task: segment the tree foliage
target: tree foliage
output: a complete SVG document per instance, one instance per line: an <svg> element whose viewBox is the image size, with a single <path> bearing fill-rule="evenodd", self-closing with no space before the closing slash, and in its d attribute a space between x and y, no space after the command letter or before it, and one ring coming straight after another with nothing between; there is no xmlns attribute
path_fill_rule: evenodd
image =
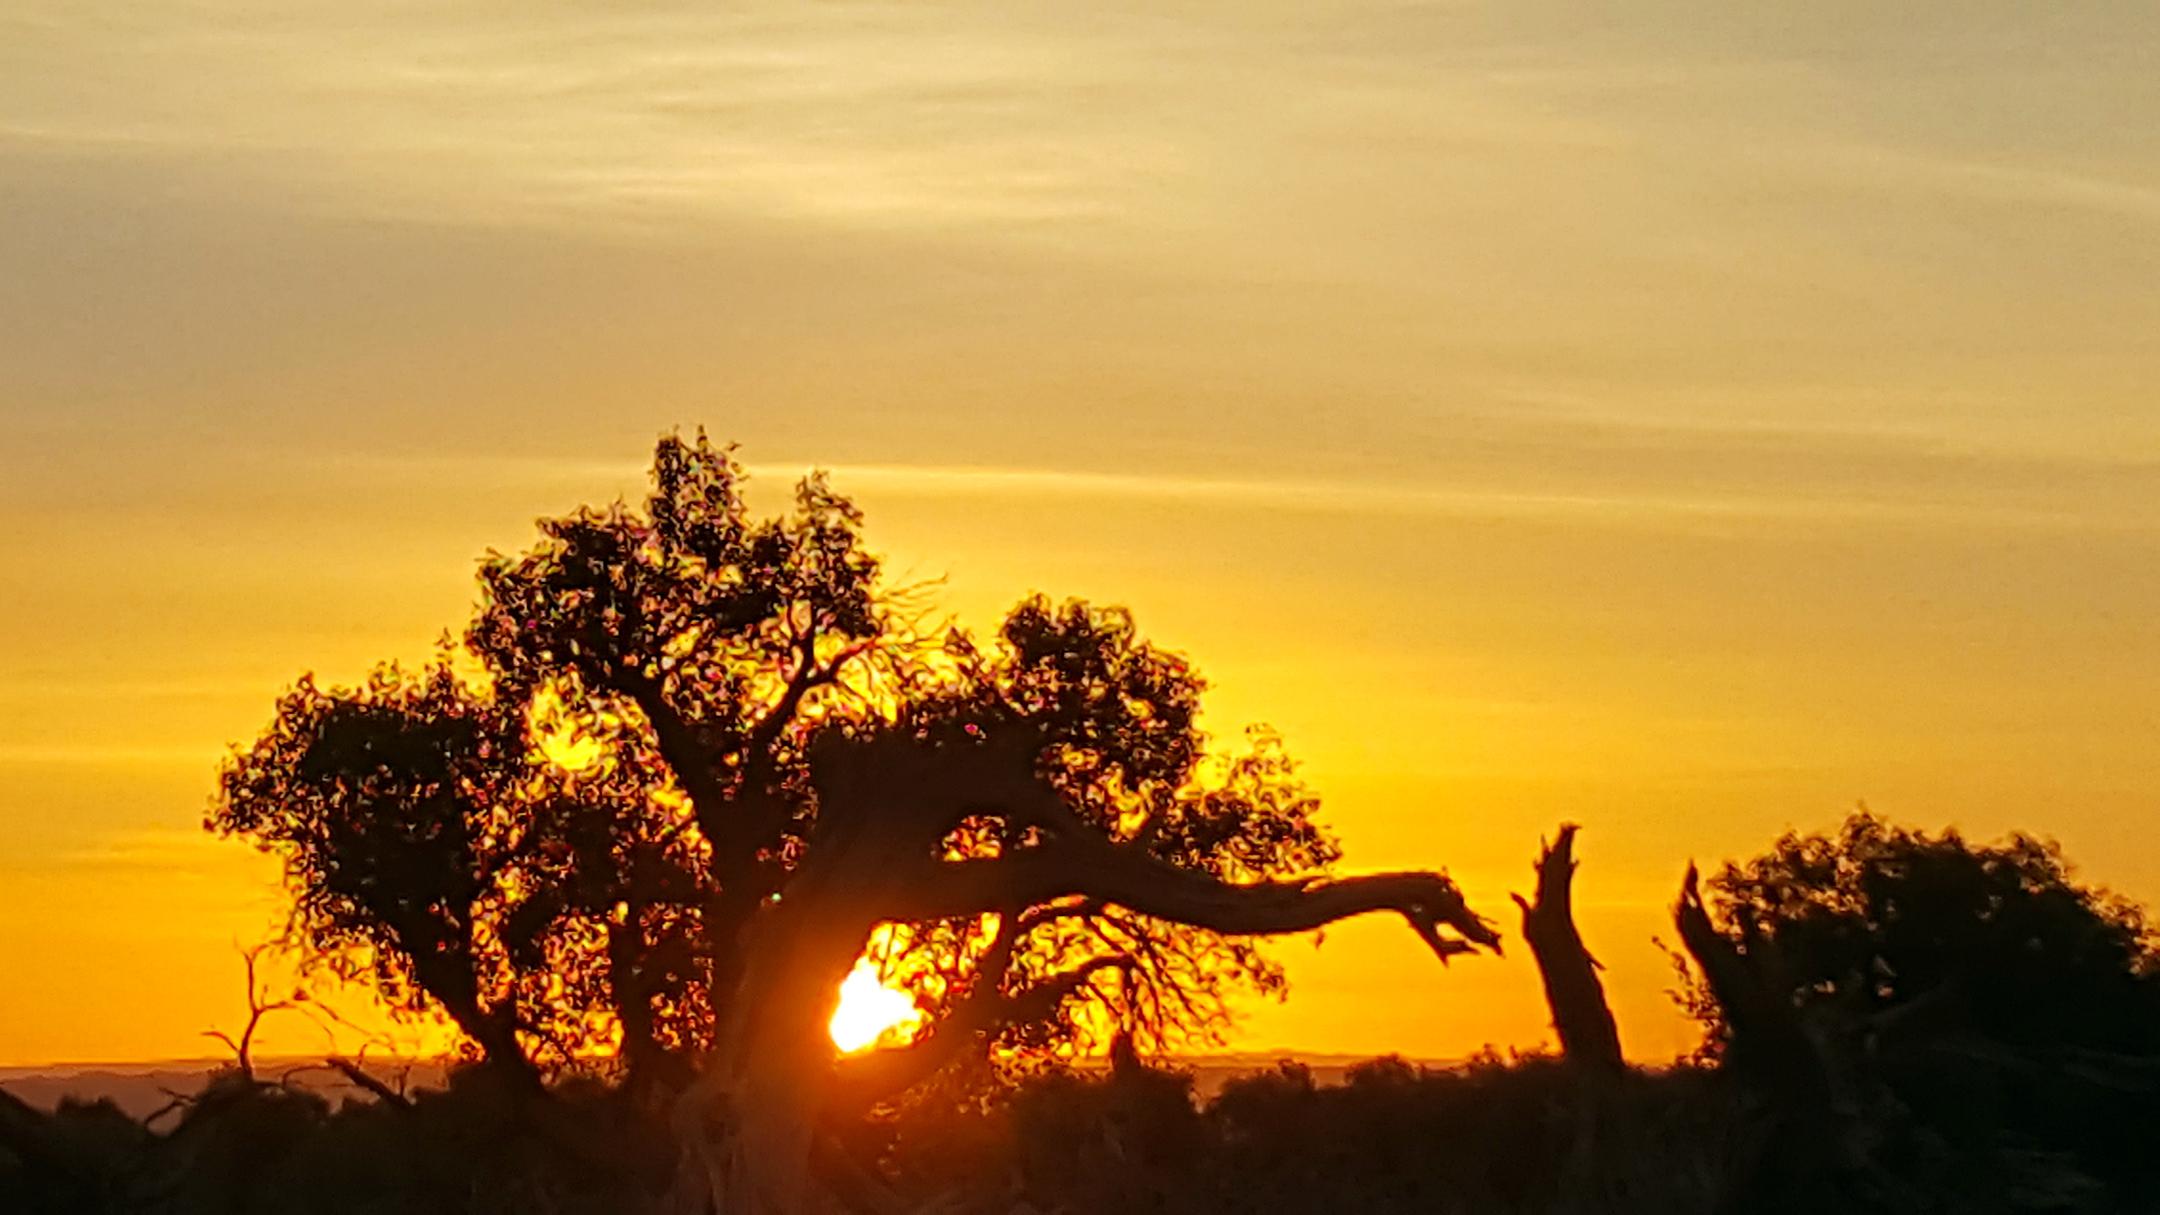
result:
<svg viewBox="0 0 2160 1215"><path fill-rule="evenodd" d="M1937 835L1896 826L1862 810L1829 834L1785 834L1763 856L1727 867L1710 881L1712 899L1732 940L1766 960L1796 1005L1848 1018L1873 1018L1926 1002L1933 1016L2011 1044L2148 1052L2160 1048L2160 985L2156 987L2152 931L2136 905L2076 880L2056 844L2019 833L1995 844L1974 844L1953 830Z"/></svg>
<svg viewBox="0 0 2160 1215"><path fill-rule="evenodd" d="M527 1070L513 1034L521 1019L515 1005L536 977L507 931L521 919L520 871L535 836L525 805L548 796L552 784L531 755L520 722L499 700L467 687L444 661L415 674L385 666L357 689L325 690L306 678L282 700L266 734L227 766L212 823L218 830L250 836L282 857L295 903L293 915L314 948L333 958L365 960L383 996L395 1007L417 1012L432 998L488 1056L516 1071Z"/></svg>

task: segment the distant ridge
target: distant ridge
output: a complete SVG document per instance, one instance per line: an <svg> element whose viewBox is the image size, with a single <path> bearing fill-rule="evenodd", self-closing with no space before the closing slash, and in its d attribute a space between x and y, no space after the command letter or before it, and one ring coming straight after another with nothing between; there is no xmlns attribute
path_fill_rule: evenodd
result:
<svg viewBox="0 0 2160 1215"><path fill-rule="evenodd" d="M197 1059L109 1063L0 1067L0 1088L36 1107L51 1110L65 1098L87 1103L106 1099L131 1116L139 1119L171 1103L174 1095L197 1093L213 1074L230 1066L229 1060ZM256 1075L272 1080L291 1072L294 1084L334 1099L361 1093L358 1088L325 1066L321 1056L263 1058L255 1062ZM402 1080L412 1088L441 1087L447 1068L444 1060L368 1060L364 1070L394 1087Z"/></svg>
<svg viewBox="0 0 2160 1215"><path fill-rule="evenodd" d="M230 1065L228 1060L209 1058L0 1067L0 1087L37 1108L50 1109L66 1098L84 1102L107 1100L139 1119L167 1105L175 1094L196 1093L212 1074ZM1339 1083L1350 1069L1377 1056L1335 1052L1308 1052L1285 1049L1172 1056L1163 1062L1174 1068L1193 1071L1196 1090L1204 1097L1216 1093L1231 1080L1293 1061L1310 1069L1317 1083ZM267 1057L256 1062L257 1075L272 1079L292 1071L294 1083L334 1099L361 1091L325 1067L320 1056ZM448 1064L443 1059L372 1059L365 1065L369 1073L394 1085L401 1077L411 1089L442 1087ZM1462 1060L1406 1059L1415 1066L1451 1067Z"/></svg>

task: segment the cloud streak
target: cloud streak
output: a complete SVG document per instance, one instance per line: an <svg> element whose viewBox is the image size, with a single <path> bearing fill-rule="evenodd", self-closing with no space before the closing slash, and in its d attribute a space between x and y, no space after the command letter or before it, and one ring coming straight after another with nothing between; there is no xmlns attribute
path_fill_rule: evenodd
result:
<svg viewBox="0 0 2160 1215"><path fill-rule="evenodd" d="M842 464L828 469L837 487L869 497L890 494L1020 501L1084 500L1189 504L1246 510L1460 518L1546 519L1631 526L1717 522L1994 526L2017 528L2145 532L2160 530L2160 519L2115 517L2098 511L1899 500L1893 497L1780 496L1774 493L1724 496L1615 492L1513 491L1493 488L1451 490L1345 482L1210 478L1027 469ZM782 467L766 467L766 475L786 475ZM2160 488L2160 470L2148 470L2150 479Z"/></svg>

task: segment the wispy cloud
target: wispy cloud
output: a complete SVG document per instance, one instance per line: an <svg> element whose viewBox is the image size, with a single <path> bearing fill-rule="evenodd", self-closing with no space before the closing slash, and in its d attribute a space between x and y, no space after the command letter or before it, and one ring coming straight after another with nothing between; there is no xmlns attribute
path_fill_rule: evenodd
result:
<svg viewBox="0 0 2160 1215"><path fill-rule="evenodd" d="M206 875L229 872L242 850L201 830L155 827L143 827L112 831L75 848L62 851L53 858L56 865L84 869L153 872L162 875Z"/></svg>
<svg viewBox="0 0 2160 1215"><path fill-rule="evenodd" d="M1668 521L1764 520L1926 523L1930 521L1985 522L2039 527L2088 525L2096 521L2061 512L1827 497L1781 497L1774 493L1724 496L1643 493L1537 492L1488 488L1453 490L1338 482L1244 480L1027 469L870 465L837 465L829 469L836 485L875 495L954 496L1012 500L1073 499L1207 504L1250 510L1371 515L1403 514L1463 518L1547 518L1640 525ZM2141 530L2157 525L2140 520L2133 525Z"/></svg>
<svg viewBox="0 0 2160 1215"><path fill-rule="evenodd" d="M1201 474L1166 468L1131 471L1045 466L872 462L802 463L754 460L745 470L768 493L820 468L839 490L871 503L908 499L976 499L1038 505L1072 502L1173 504L1247 512L1481 519L1541 519L1633 528L1748 523L1916 527L1943 526L2143 533L2160 530L2160 463L2135 456L2049 455L1945 442L1922 434L1649 424L1605 418L1489 418L1464 420L1458 450L1417 478L1392 468L1358 480L1289 475ZM635 500L645 487L641 462L441 453L327 456L324 472L415 491L426 487L529 486L593 502L618 493Z"/></svg>
<svg viewBox="0 0 2160 1215"><path fill-rule="evenodd" d="M1908 146L1852 141L1802 141L1753 150L1752 160L1805 166L1822 177L1857 190L1901 189L1920 193L1991 201L2011 206L2103 215L2149 223L2160 222L2160 186L2131 178L2109 176L2016 156L1987 160Z"/></svg>
<svg viewBox="0 0 2160 1215"><path fill-rule="evenodd" d="M628 218L740 211L840 222L1024 222L1112 211L1133 173L1163 170L1175 161L1145 137L1111 137L1071 95L1131 69L1083 28L1056 39L1003 20L958 34L937 15L900 6L865 6L838 22L773 8L535 11L511 26L452 5L424 14L346 6L247 23L208 21L193 6L151 3L107 23L18 18L12 85L0 85L13 116L7 129L44 143L283 159L288 174L315 174L345 210L578 213Z"/></svg>

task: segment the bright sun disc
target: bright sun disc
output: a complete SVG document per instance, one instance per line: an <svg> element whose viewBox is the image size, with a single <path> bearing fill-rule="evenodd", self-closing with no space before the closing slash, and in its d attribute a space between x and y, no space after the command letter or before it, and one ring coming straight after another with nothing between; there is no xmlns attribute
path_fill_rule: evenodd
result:
<svg viewBox="0 0 2160 1215"><path fill-rule="evenodd" d="M925 1017L910 995L884 986L874 965L867 961L860 961L841 986L839 1003L829 1023L829 1033L834 1043L842 1052L854 1052L869 1048L891 1033L920 1024Z"/></svg>

